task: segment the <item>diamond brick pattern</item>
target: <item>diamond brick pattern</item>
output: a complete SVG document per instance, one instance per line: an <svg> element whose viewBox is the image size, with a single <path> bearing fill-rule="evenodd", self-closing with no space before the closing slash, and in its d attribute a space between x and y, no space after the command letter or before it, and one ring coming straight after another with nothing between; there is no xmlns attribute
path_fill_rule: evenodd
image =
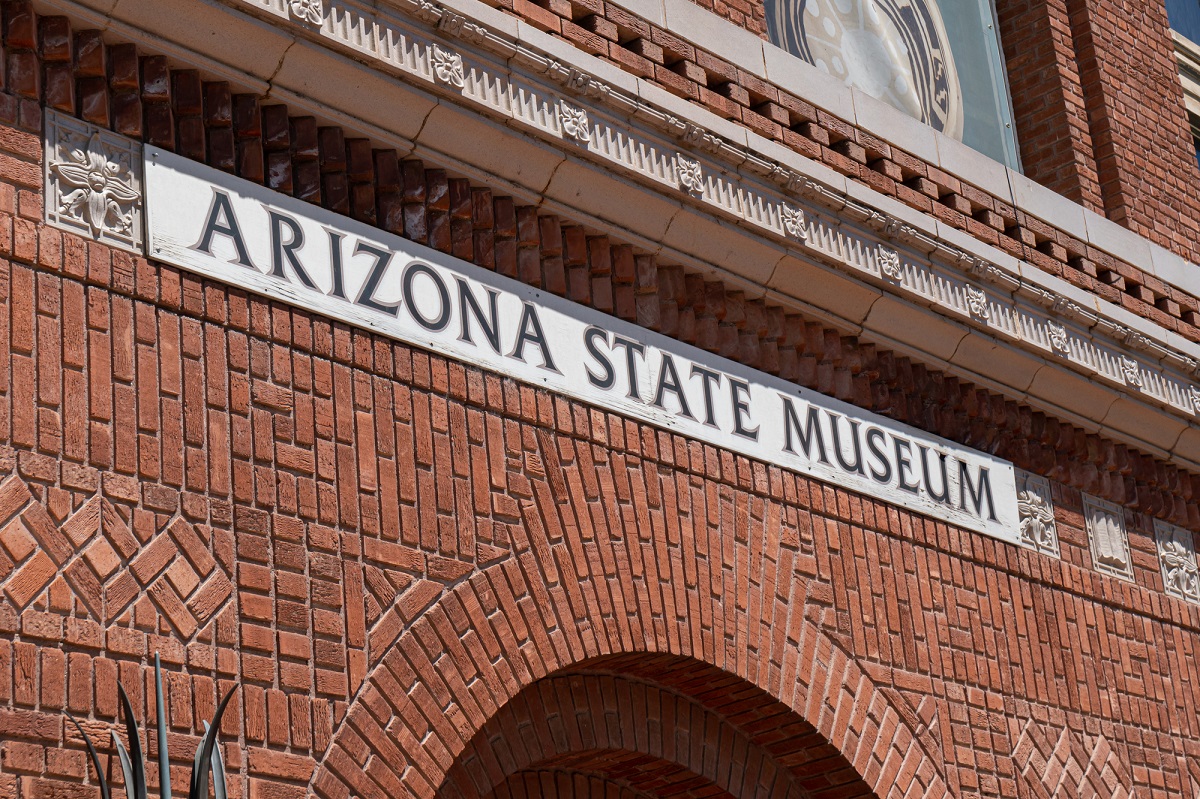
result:
<svg viewBox="0 0 1200 799"><path fill-rule="evenodd" d="M1038 796L1068 799L1127 799L1135 796L1126 769L1109 741L1102 735L1079 735L1067 728L1055 733L1042 727L1031 718L1025 724L1014 748L1014 761L1029 784L1036 783L1046 792Z"/></svg>
<svg viewBox="0 0 1200 799"><path fill-rule="evenodd" d="M177 519L155 537L130 563L130 569L140 586L144 588L157 606L182 638L189 639L213 617L232 595L233 586L225 572L219 568L196 529L184 520Z"/></svg>
<svg viewBox="0 0 1200 799"><path fill-rule="evenodd" d="M11 475L0 484L0 588L17 609L25 609L48 588L60 573L94 619L107 623L115 621L144 591L180 636L189 639L215 615L232 596L233 586L225 572L220 569L194 526L177 518L143 547L117 509L105 498L93 497L76 510L60 527L19 477Z"/></svg>
<svg viewBox="0 0 1200 799"><path fill-rule="evenodd" d="M16 476L10 476L0 484L0 583L4 593L18 609L25 608L48 587L62 565L69 559L73 552L72 544L58 528L43 505L35 500L27 485Z"/></svg>

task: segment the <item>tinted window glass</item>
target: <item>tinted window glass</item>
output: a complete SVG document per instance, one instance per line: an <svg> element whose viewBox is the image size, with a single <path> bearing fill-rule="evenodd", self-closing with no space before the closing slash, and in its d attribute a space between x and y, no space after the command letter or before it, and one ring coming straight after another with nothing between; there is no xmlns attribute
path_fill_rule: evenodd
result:
<svg viewBox="0 0 1200 799"><path fill-rule="evenodd" d="M1167 0L1166 5L1170 23L1174 29L1194 42L1200 43L1200 0Z"/></svg>
<svg viewBox="0 0 1200 799"><path fill-rule="evenodd" d="M1015 166L1017 159L1011 112L991 0L766 0L768 31L772 42L859 90L1008 165Z"/></svg>

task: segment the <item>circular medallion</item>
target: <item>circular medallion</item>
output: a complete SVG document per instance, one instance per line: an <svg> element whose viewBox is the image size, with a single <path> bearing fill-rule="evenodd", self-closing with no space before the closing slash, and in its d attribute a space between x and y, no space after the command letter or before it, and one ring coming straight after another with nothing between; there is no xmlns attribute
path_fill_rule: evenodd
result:
<svg viewBox="0 0 1200 799"><path fill-rule="evenodd" d="M767 22L772 41L840 80L904 112L959 140L962 136L963 122L962 94L947 35L935 0L767 0Z"/></svg>

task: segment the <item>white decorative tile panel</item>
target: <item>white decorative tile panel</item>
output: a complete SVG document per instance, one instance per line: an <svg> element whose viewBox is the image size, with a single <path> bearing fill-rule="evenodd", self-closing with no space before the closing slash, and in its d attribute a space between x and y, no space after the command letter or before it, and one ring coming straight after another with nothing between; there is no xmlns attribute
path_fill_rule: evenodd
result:
<svg viewBox="0 0 1200 799"><path fill-rule="evenodd" d="M1083 499L1084 514L1094 566L1098 571L1129 581L1133 580L1132 563L1123 508L1117 504L1084 494Z"/></svg>
<svg viewBox="0 0 1200 799"><path fill-rule="evenodd" d="M1166 594L1195 603L1200 603L1200 570L1198 570L1194 536L1191 531L1156 519L1154 525L1156 535L1157 551Z"/></svg>
<svg viewBox="0 0 1200 799"><path fill-rule="evenodd" d="M137 142L47 109L44 127L44 176L45 184L44 217L48 224L121 249L141 252L143 248L143 201L141 145Z"/></svg>
<svg viewBox="0 0 1200 799"><path fill-rule="evenodd" d="M1016 473L1021 542L1026 547L1056 557L1060 556L1059 542L1049 481L1044 477L1026 472L1018 469Z"/></svg>

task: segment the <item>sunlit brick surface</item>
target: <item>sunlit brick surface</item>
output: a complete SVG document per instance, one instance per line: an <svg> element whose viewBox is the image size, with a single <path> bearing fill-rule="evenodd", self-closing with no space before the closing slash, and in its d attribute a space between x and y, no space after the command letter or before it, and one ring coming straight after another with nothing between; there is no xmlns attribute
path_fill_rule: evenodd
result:
<svg viewBox="0 0 1200 799"><path fill-rule="evenodd" d="M175 795L219 691L240 686L221 729L233 798L569 797L1200 797L1200 723L1196 715L1198 608L1164 594L1150 517L1200 528L1198 477L929 367L773 306L497 192L217 83L124 44L4 2L5 91L0 97L0 798L98 797L82 741L62 711L80 716L118 782L108 729L116 728L118 679L144 720L153 708L152 653L164 657ZM994 541L273 303L42 225L40 116L44 104L190 156L644 326L1010 460L1051 480L1062 560ZM1006 236L1043 268L1065 269L1061 233L1006 219L960 184L869 150L852 130L828 149L870 183L864 159L912 190ZM1126 506L1135 582L1105 578L1093 568L1082 512L1084 491ZM1128 271L1122 303L1186 333L1192 299L1159 305L1147 277ZM813 118L806 137L839 129ZM1078 148L1046 155L1071 162Z"/></svg>

